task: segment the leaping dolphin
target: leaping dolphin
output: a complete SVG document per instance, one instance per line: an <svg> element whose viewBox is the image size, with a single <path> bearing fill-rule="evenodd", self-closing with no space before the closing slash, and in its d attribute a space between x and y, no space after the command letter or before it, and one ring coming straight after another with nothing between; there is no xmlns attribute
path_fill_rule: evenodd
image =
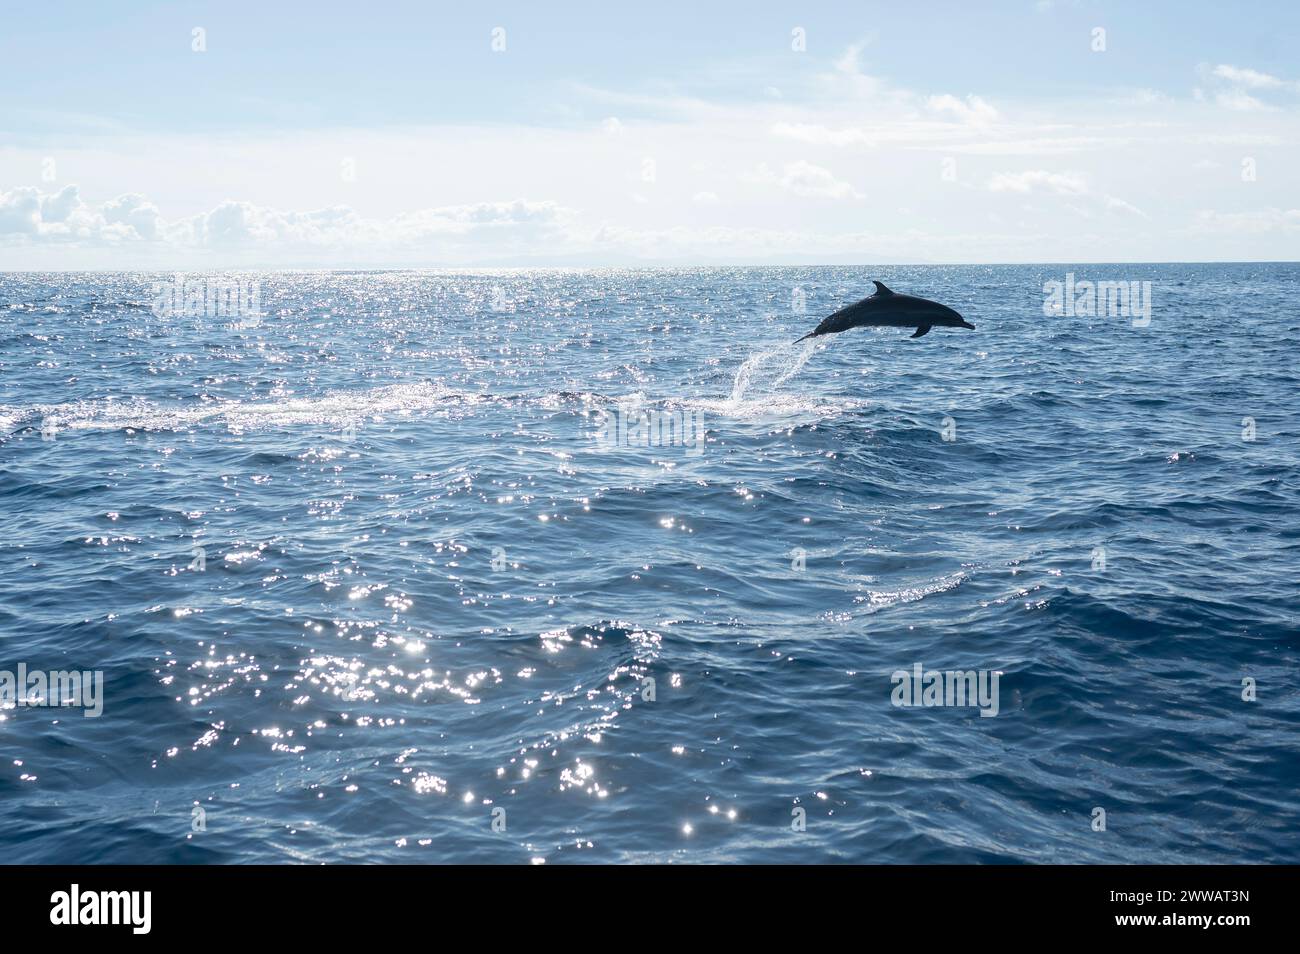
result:
<svg viewBox="0 0 1300 954"><path fill-rule="evenodd" d="M880 281L873 281L877 292L828 316L812 331L797 341L801 341L811 337L838 333L860 326L915 327L917 331L909 337L918 338L929 332L932 326L960 327L974 330L974 326L965 321L959 313L944 305L922 298L894 293Z"/></svg>

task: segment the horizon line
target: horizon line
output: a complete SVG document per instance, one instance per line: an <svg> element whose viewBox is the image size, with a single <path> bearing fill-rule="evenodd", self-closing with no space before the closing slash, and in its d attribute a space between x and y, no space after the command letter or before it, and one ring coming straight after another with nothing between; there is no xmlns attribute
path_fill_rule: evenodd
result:
<svg viewBox="0 0 1300 954"><path fill-rule="evenodd" d="M1102 260L983 262L811 263L796 264L786 263L615 264L595 265L465 265L277 266L213 266L200 268L154 267L110 268L106 267L0 268L0 275L39 274L161 273L184 274L220 272L299 273L374 272L441 272L568 271L649 271L728 268L733 269L853 268L889 269L894 268L1070 266L1114 265L1119 266L1190 265L1299 265L1300 259L1255 259L1171 260Z"/></svg>

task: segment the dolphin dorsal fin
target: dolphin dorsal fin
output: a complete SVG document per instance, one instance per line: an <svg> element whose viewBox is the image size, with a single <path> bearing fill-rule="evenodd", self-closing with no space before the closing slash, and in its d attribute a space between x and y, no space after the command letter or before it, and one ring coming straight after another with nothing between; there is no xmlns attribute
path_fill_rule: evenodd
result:
<svg viewBox="0 0 1300 954"><path fill-rule="evenodd" d="M873 279L873 283L876 287L875 296L889 296L894 294L884 283Z"/></svg>

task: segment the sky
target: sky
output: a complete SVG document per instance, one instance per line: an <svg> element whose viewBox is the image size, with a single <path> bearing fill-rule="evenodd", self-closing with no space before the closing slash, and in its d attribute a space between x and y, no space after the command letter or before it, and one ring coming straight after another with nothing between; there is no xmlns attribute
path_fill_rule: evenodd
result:
<svg viewBox="0 0 1300 954"><path fill-rule="evenodd" d="M1300 4L1059 0L989 2L437 3L64 2L9 7L0 36L0 269L469 267L1295 260L1300 257L1300 63L1291 50L1300 29Z"/></svg>

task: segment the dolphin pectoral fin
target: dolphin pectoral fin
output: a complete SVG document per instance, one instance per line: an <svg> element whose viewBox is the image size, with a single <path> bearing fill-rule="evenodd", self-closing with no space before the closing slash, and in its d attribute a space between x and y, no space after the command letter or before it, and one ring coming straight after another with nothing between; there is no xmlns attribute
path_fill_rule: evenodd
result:
<svg viewBox="0 0 1300 954"><path fill-rule="evenodd" d="M911 337L912 338L918 338L928 333L931 329L932 325L920 325Z"/></svg>

